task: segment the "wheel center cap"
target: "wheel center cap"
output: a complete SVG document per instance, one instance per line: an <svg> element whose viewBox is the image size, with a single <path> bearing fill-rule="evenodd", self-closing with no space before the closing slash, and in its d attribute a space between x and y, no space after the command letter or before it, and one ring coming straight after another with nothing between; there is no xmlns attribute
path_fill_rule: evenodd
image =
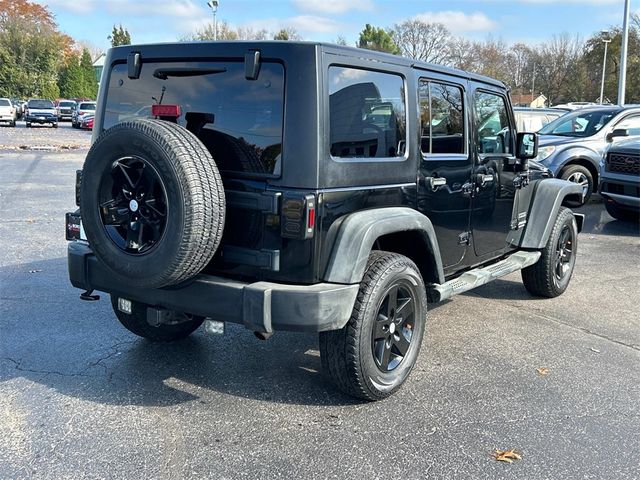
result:
<svg viewBox="0 0 640 480"><path fill-rule="evenodd" d="M392 334L394 334L396 329L396 327L395 323L391 323L389 327L389 332Z"/></svg>
<svg viewBox="0 0 640 480"><path fill-rule="evenodd" d="M132 212L136 212L138 210L139 206L138 202L134 199L132 199L129 204L129 207Z"/></svg>

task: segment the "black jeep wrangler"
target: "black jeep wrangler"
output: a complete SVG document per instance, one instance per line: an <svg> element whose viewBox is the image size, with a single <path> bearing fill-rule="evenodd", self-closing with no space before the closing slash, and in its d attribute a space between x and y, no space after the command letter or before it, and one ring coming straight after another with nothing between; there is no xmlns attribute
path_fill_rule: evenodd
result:
<svg viewBox="0 0 640 480"><path fill-rule="evenodd" d="M94 299L93 289L110 293L115 316L133 333L152 340L166 341L184 338L206 321L207 329L223 331L224 322L240 323L264 339L278 330L319 332L323 368L343 391L371 401L390 395L404 382L416 361L426 326L427 302L437 302L521 269L525 287L536 296L556 297L566 289L573 271L582 219L562 204L582 197L581 186L554 178L528 160L537 154L536 134L517 133L508 91L502 83L485 77L366 50L303 42L220 42L117 47L107 55L95 120L93 143L76 183L79 210L66 216L70 283L85 290L83 299Z"/></svg>

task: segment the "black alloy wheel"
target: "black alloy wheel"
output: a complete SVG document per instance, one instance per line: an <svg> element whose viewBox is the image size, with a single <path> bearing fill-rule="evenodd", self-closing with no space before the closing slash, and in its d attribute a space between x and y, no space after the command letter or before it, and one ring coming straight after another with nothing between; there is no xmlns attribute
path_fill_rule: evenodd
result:
<svg viewBox="0 0 640 480"><path fill-rule="evenodd" d="M521 273L525 288L533 295L550 298L557 297L567 289L575 266L578 242L578 235L577 224L571 209L561 207L554 222L552 230L545 246L541 251L541 257L536 263L523 269Z"/></svg>
<svg viewBox="0 0 640 480"><path fill-rule="evenodd" d="M378 310L377 319L373 329L371 343L373 355L377 366L382 372L392 371L402 363L410 347L415 319L415 300L408 286L403 282L392 286L386 294Z"/></svg>
<svg viewBox="0 0 640 480"><path fill-rule="evenodd" d="M574 243L573 232L569 224L564 224L559 236L556 247L555 274L557 280L561 282L572 269L572 258L574 253L573 250Z"/></svg>
<svg viewBox="0 0 640 480"><path fill-rule="evenodd" d="M164 233L167 222L168 208L166 189L156 169L142 157L130 156L117 159L112 165L111 170L103 176L99 189L100 206L100 217L110 239L123 251L132 255L144 255L153 249L160 241Z"/></svg>
<svg viewBox="0 0 640 480"><path fill-rule="evenodd" d="M371 251L350 319L342 329L320 332L319 344L323 369L339 389L352 396L366 400L378 400L389 396L402 386L417 361L426 324L427 302L425 285L419 270L412 260L396 253L381 251Z"/></svg>

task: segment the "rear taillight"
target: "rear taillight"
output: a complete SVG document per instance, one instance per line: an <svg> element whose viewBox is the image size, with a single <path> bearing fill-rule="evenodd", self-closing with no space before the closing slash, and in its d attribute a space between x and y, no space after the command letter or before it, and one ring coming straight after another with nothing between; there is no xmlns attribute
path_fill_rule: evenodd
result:
<svg viewBox="0 0 640 480"><path fill-rule="evenodd" d="M282 205L281 222L281 236L285 238L306 239L313 237L316 220L316 200L314 195L296 196L298 195L285 194Z"/></svg>

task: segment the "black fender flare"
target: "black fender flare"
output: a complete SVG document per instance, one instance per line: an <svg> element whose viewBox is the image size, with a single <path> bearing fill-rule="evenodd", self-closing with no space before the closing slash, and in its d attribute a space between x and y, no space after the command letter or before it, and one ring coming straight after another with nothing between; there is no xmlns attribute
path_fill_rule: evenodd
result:
<svg viewBox="0 0 640 480"><path fill-rule="evenodd" d="M540 249L544 248L548 240L559 210L567 196L578 195L582 195L582 187L577 184L563 180L557 179L545 179L537 182L533 185L535 189L532 199L526 226L521 239L520 247L526 249ZM577 221L578 225L578 231L581 231L582 223L582 217Z"/></svg>
<svg viewBox="0 0 640 480"><path fill-rule="evenodd" d="M420 233L434 261L440 283L444 283L444 275L441 257L437 240L433 226L429 218L416 210L406 207L387 207L361 211L347 215L340 224L323 279L327 282L349 284L359 283L363 277L369 255L376 240L380 237L388 234L411 231L416 231Z"/></svg>

